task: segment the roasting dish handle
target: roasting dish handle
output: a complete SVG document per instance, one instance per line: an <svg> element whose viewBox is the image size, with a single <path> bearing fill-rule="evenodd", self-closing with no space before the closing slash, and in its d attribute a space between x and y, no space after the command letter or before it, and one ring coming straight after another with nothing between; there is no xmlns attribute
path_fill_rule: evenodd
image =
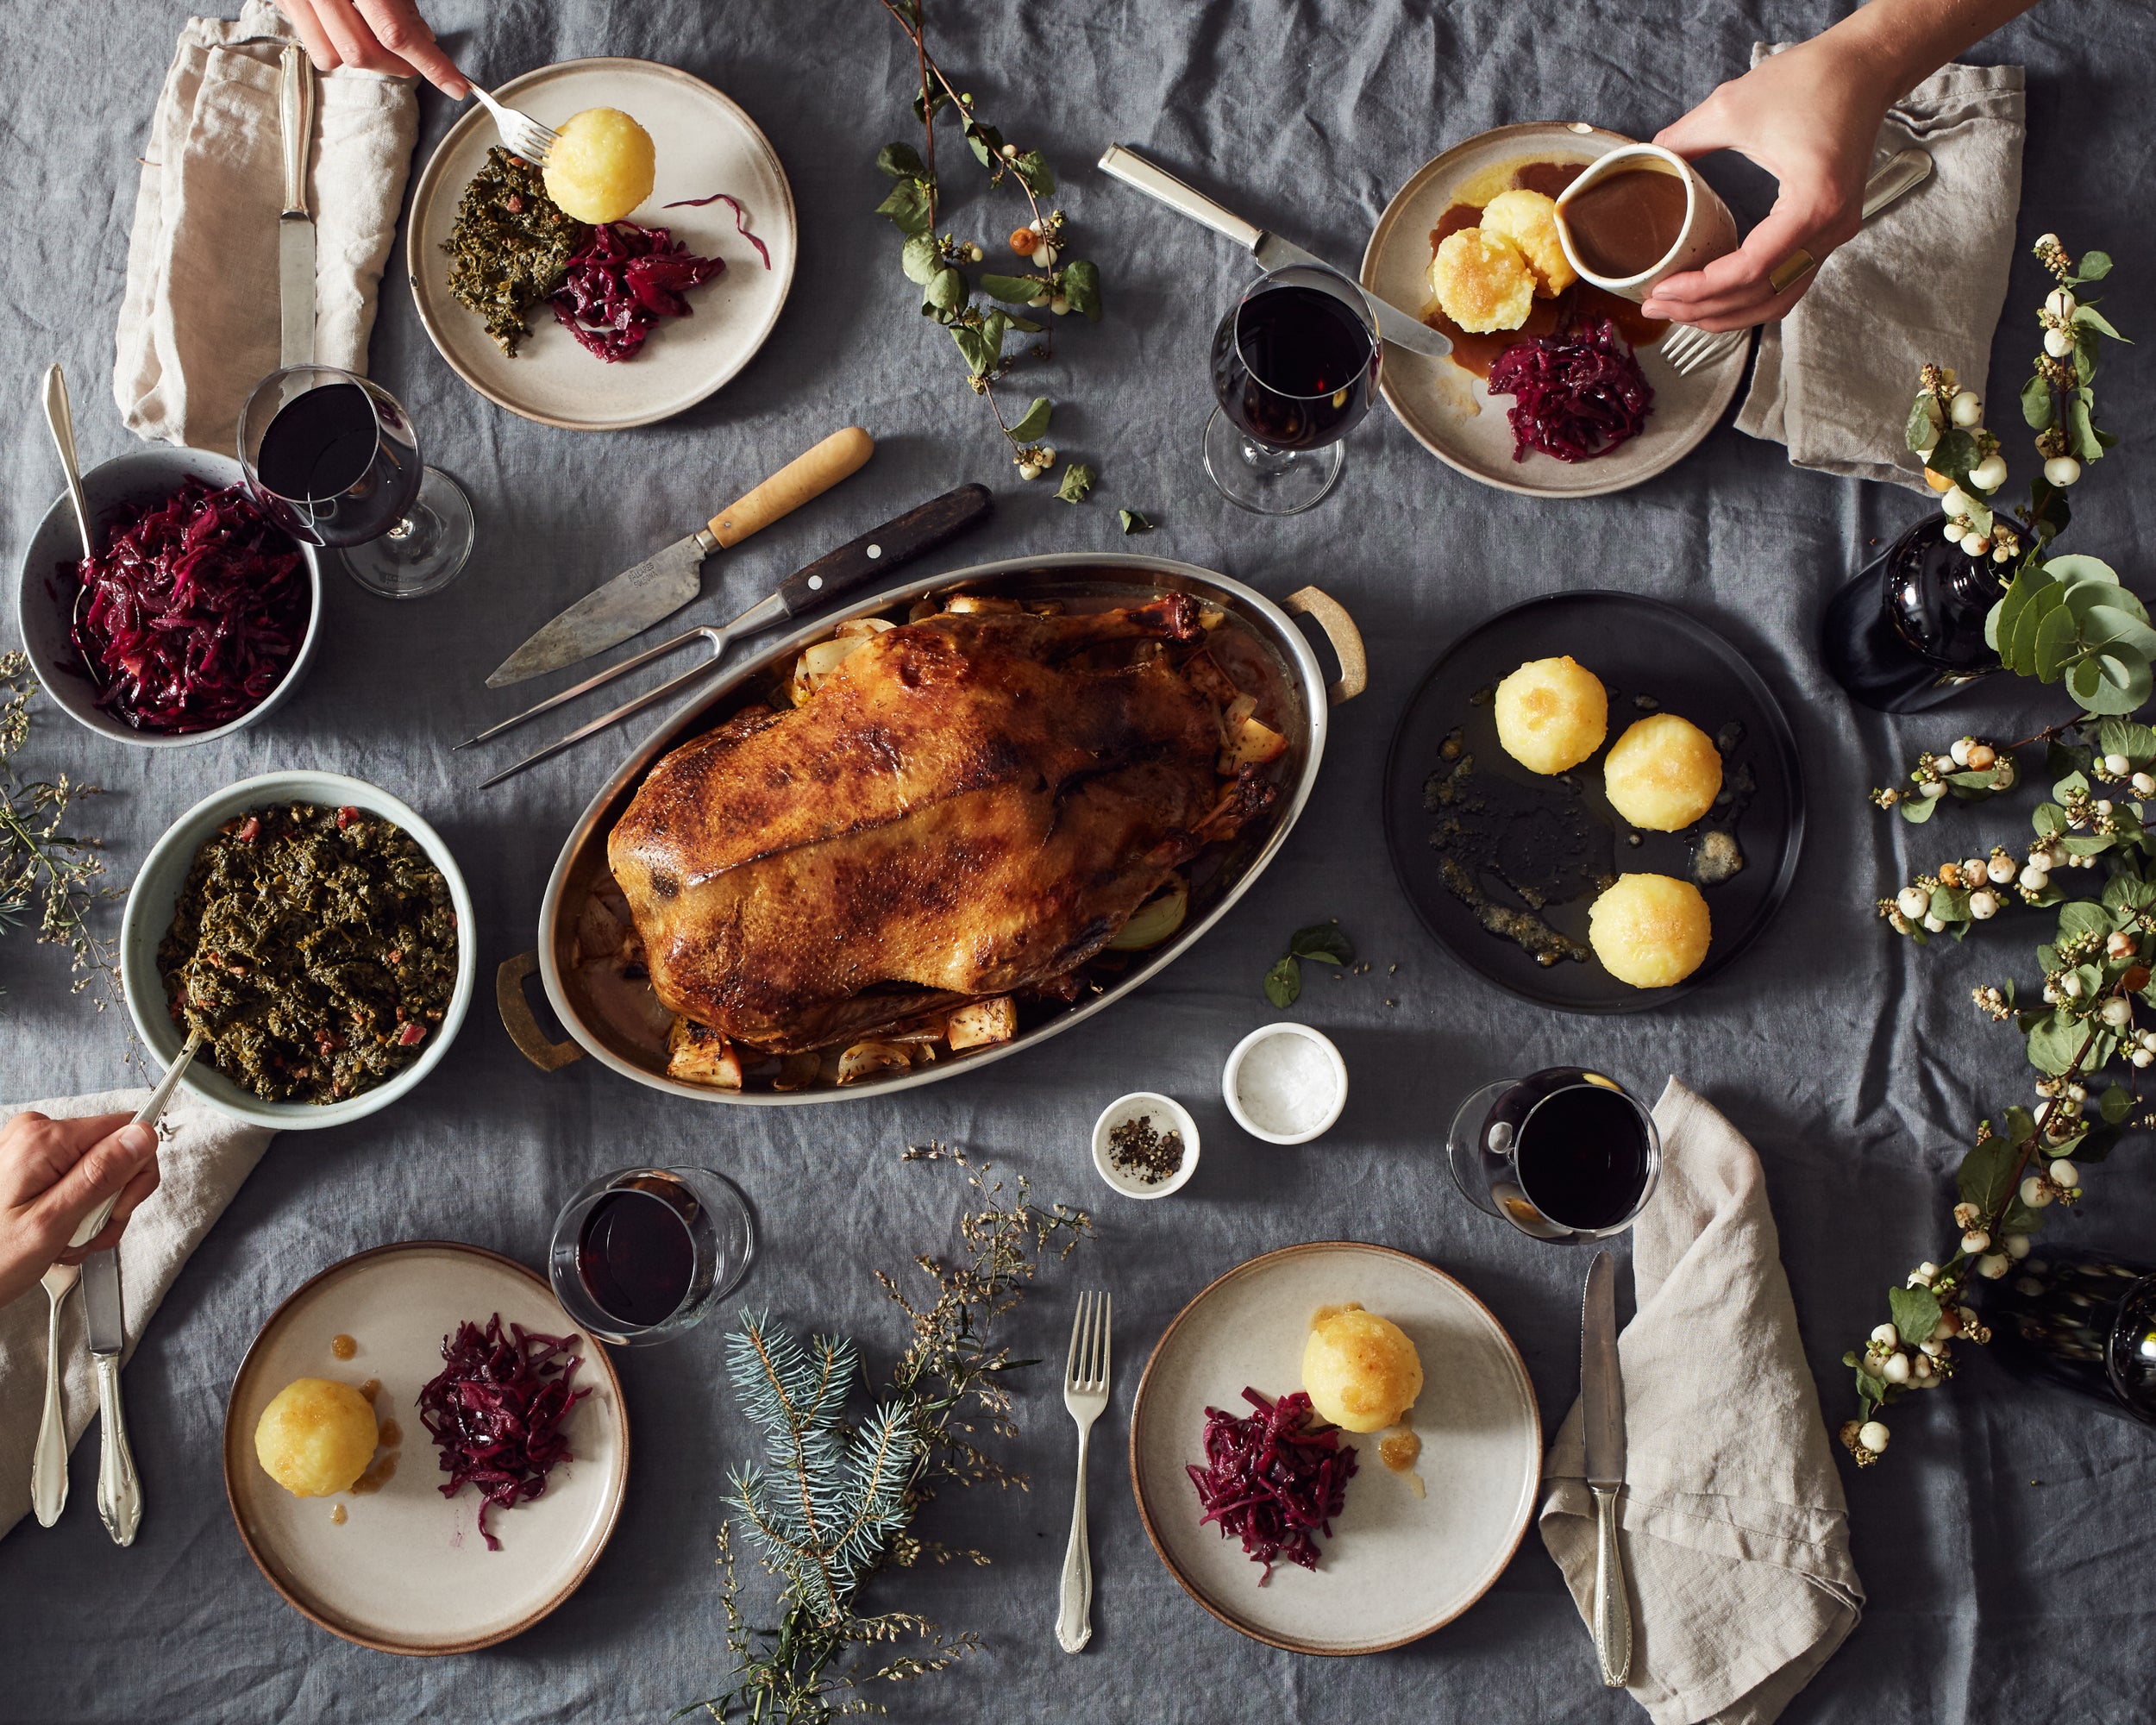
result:
<svg viewBox="0 0 2156 1725"><path fill-rule="evenodd" d="M1367 685L1367 659L1362 636L1348 612L1328 593L1313 585L1289 594L1282 602L1283 609L1293 614L1310 616L1319 624L1332 645L1340 666L1341 676L1327 687L1328 705L1338 706L1363 692Z"/></svg>
<svg viewBox="0 0 2156 1725"><path fill-rule="evenodd" d="M555 1071L583 1057L585 1050L573 1040L553 1042L539 1026L524 990L525 981L539 969L536 951L527 951L502 961L497 974L497 1005L504 1026L517 1050L542 1071Z"/></svg>

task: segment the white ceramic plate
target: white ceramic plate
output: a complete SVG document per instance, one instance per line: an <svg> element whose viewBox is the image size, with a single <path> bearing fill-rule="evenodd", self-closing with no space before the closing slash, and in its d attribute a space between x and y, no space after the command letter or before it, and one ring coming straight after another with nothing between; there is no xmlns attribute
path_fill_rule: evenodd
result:
<svg viewBox="0 0 2156 1725"><path fill-rule="evenodd" d="M592 1388L563 1423L573 1458L554 1468L539 1498L489 1512L488 1525L504 1547L490 1552L478 1532L476 1488L444 1499L436 1452L420 1421L415 1396L442 1369L441 1342L461 1320L502 1320L556 1336L577 1328L535 1271L479 1247L445 1242L413 1242L376 1248L344 1260L304 1283L274 1312L244 1358L229 1397L223 1439L226 1492L243 1541L270 1583L304 1615L342 1638L379 1651L412 1654L464 1653L523 1633L573 1593L604 1549L620 1511L628 1467L629 1431L618 1381L602 1346L580 1333L576 1386ZM290 1381L304 1377L379 1383L377 1416L400 1427L399 1463L379 1492L304 1499L289 1495L260 1469L253 1445L261 1410ZM334 1358L330 1343L343 1333L360 1345L348 1362ZM331 1519L340 1503L349 1517L342 1526Z"/></svg>
<svg viewBox="0 0 2156 1725"><path fill-rule="evenodd" d="M1571 464L1533 450L1516 463L1507 412L1511 397L1489 398L1486 384L1450 359L1433 361L1388 346L1381 374L1381 394L1403 425L1432 455L1472 479L1500 489L1542 497L1585 497L1627 489L1669 468L1698 445L1726 411L1745 374L1748 341L1715 364L1680 378L1651 346L1638 354L1655 397L1645 430L1604 456ZM1474 185L1499 169L1526 160L1592 160L1632 139L1582 123L1543 122L1504 127L1473 137L1432 159L1407 180L1381 216L1364 254L1360 281L1367 290L1413 313L1427 303L1431 232L1466 189L1479 204L1489 195Z"/></svg>
<svg viewBox="0 0 2156 1725"><path fill-rule="evenodd" d="M1534 1509L1543 1443L1533 1392L1516 1346L1485 1308L1451 1276L1408 1254L1370 1245L1334 1241L1294 1246L1248 1261L1212 1283L1185 1308L1156 1345L1138 1389L1131 1418L1131 1464L1139 1510L1156 1549L1176 1579L1214 1616L1251 1637L1291 1652L1336 1655L1378 1652L1432 1633L1475 1603L1511 1560ZM1417 1346L1426 1381L1412 1419L1424 1445L1417 1469L1427 1485L1422 1500L1378 1458L1378 1434L1353 1439L1359 1466L1315 1571L1276 1563L1270 1578L1215 1526L1206 1526L1185 1465L1201 1462L1206 1407L1250 1412L1240 1394L1246 1384L1270 1398L1300 1388L1300 1358L1314 1312L1351 1301L1397 1322Z"/></svg>
<svg viewBox="0 0 2156 1725"><path fill-rule="evenodd" d="M649 423L679 413L721 387L746 365L774 327L791 284L797 254L796 218L788 181L769 141L736 104L697 78L674 68L628 58L591 58L538 69L498 87L498 98L550 126L588 108L607 106L630 113L654 138L656 157L655 191L629 218L644 227L664 227L697 254L722 256L727 267L718 279L688 292L689 317L661 320L636 358L611 365L582 348L542 304L526 317L532 332L513 360L500 352L479 318L451 297L443 249L463 191L499 138L487 113L475 106L452 128L420 174L408 231L407 267L419 316L435 345L455 372L485 397L523 417L565 430L604 430ZM739 199L771 254L768 271L722 201L695 208L664 209L666 203L723 192Z"/></svg>

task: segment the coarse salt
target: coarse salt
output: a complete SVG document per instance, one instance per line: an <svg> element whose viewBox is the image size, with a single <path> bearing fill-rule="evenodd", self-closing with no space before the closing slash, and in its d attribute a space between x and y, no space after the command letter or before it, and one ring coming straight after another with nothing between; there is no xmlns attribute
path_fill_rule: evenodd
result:
<svg viewBox="0 0 2156 1725"><path fill-rule="evenodd" d="M1307 1037L1284 1031L1252 1045L1245 1054L1236 1076L1237 1098L1251 1123L1263 1131L1285 1137L1310 1132L1332 1112L1338 1095L1338 1076L1326 1051Z"/></svg>

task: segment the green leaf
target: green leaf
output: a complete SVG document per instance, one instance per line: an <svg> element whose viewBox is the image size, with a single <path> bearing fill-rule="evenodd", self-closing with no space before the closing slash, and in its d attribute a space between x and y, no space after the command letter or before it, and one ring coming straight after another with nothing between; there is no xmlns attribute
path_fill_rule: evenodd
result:
<svg viewBox="0 0 2156 1725"><path fill-rule="evenodd" d="M2016 1197L2006 1208L2000 1217L1999 1231L2002 1235L2011 1233L2033 1234L2042 1229L2044 1214L2024 1204Z"/></svg>
<svg viewBox="0 0 2156 1725"><path fill-rule="evenodd" d="M1048 397L1036 397L1025 414L1008 428L1010 436L1023 443L1034 442L1044 436L1049 428L1052 405Z"/></svg>
<svg viewBox="0 0 2156 1725"><path fill-rule="evenodd" d="M897 183L874 212L887 216L901 231L909 235L926 233L931 226L930 205L925 183L916 179Z"/></svg>
<svg viewBox="0 0 2156 1725"><path fill-rule="evenodd" d="M2095 329L2109 337L2123 341L2128 340L2097 311L2092 304L2078 304L2072 316L2072 322L2078 325Z"/></svg>
<svg viewBox="0 0 2156 1725"><path fill-rule="evenodd" d="M2106 1125L2115 1126L2123 1121L2134 1106L2134 1095L2127 1086L2115 1083L2103 1091L2098 1098L2100 1116Z"/></svg>
<svg viewBox="0 0 2156 1725"><path fill-rule="evenodd" d="M964 275L955 267L944 267L937 269L926 284L924 292L924 305L946 314L956 312L964 307L969 296L969 290Z"/></svg>
<svg viewBox="0 0 2156 1725"><path fill-rule="evenodd" d="M1056 493L1058 499L1075 504L1082 501L1091 489L1096 476L1094 469L1085 463L1072 463L1066 469Z"/></svg>
<svg viewBox="0 0 2156 1725"><path fill-rule="evenodd" d="M901 254L901 267L908 279L925 287L943 267L940 244L931 233L922 232L909 235L904 243Z"/></svg>
<svg viewBox="0 0 2156 1725"><path fill-rule="evenodd" d="M973 376L983 376L994 369L1000 357L1000 345L992 346L980 329L959 323L951 327L950 332Z"/></svg>
<svg viewBox="0 0 2156 1725"><path fill-rule="evenodd" d="M1046 287L1046 282L1041 278L985 273L978 279L981 291L992 298L1011 304L1026 304Z"/></svg>
<svg viewBox="0 0 2156 1725"><path fill-rule="evenodd" d="M2097 659L2090 656L2071 664L2065 675L2067 690L2084 709L2096 712L2105 695L2106 685L2103 667Z"/></svg>
<svg viewBox="0 0 2156 1725"><path fill-rule="evenodd" d="M2101 655L2100 662L2103 668L2103 682L2098 700L2089 704L2090 711L2106 713L2130 713L2141 709L2156 692L2156 680L2148 660L2123 648Z"/></svg>
<svg viewBox="0 0 2156 1725"><path fill-rule="evenodd" d="M2047 380L2040 375L2033 375L2020 392L2020 400L2026 422L2031 429L2040 432L2049 428L2053 421L2055 411L2053 390Z"/></svg>
<svg viewBox="0 0 2156 1725"><path fill-rule="evenodd" d="M1005 141L997 128L969 121L964 128L964 135L970 147L982 165L999 168L1004 165L1000 153Z"/></svg>
<svg viewBox="0 0 2156 1725"><path fill-rule="evenodd" d="M2107 253L2097 250L2092 250L2084 254L2076 267L2075 281L2083 282L2099 280L2109 275L2112 267L2112 260Z"/></svg>
<svg viewBox="0 0 2156 1725"><path fill-rule="evenodd" d="M2023 675L2034 675L2037 661L2036 638L2044 618L2050 612L2064 608L2063 590L2058 582L2046 577L2032 586L2028 599L2016 618L2010 641L2002 653L2002 661L2012 669Z"/></svg>
<svg viewBox="0 0 2156 1725"><path fill-rule="evenodd" d="M1125 536L1154 530L1154 524L1141 512L1125 508L1118 510L1118 517L1121 530Z"/></svg>
<svg viewBox="0 0 2156 1725"><path fill-rule="evenodd" d="M1045 327L1043 323L1012 312L1006 315L1006 321L1010 329L1029 333L1038 333Z"/></svg>
<svg viewBox="0 0 2156 1725"><path fill-rule="evenodd" d="M2012 614L2009 609L2014 597L2010 587L2008 593L1995 603L1987 614L1984 630L1985 643L1995 654L1998 653L2002 628L2008 624ZM2009 630L2006 635L2009 641L2011 637Z"/></svg>
<svg viewBox="0 0 2156 1725"><path fill-rule="evenodd" d="M1284 1010L1293 1006L1299 996L1301 986L1300 969L1295 958L1290 956L1282 957L1268 970L1263 980L1264 993L1273 1007Z"/></svg>
<svg viewBox="0 0 2156 1725"><path fill-rule="evenodd" d="M881 171L894 179L924 179L927 174L926 167L917 151L908 143L894 142L887 145L877 154L876 165Z"/></svg>
<svg viewBox="0 0 2156 1725"><path fill-rule="evenodd" d="M2008 1143L2016 1147L2033 1135L2036 1129L2034 1116L2029 1109L2017 1106L2009 1106L2005 1112Z"/></svg>
<svg viewBox="0 0 2156 1725"><path fill-rule="evenodd" d="M1023 153L1012 162L1012 171L1028 191L1037 197L1047 197L1054 192L1056 184L1055 177L1041 152L1034 150Z"/></svg>
<svg viewBox="0 0 2156 1725"><path fill-rule="evenodd" d="M2078 619L2063 602L2046 613L2038 625L2034 647L2034 669L2043 682L2057 682L2081 650Z"/></svg>
<svg viewBox="0 0 2156 1725"><path fill-rule="evenodd" d="M1932 470L1957 483L1965 480L1972 467L1983 458L1973 435L1969 430L1956 427L1945 430L1926 463Z"/></svg>
<svg viewBox="0 0 2156 1725"><path fill-rule="evenodd" d="M1903 798L1897 805L1898 811L1903 819L1910 824L1921 825L1931 819L1943 800L1927 800L1914 794Z"/></svg>
<svg viewBox="0 0 2156 1725"><path fill-rule="evenodd" d="M1896 1287L1889 1289L1889 1302L1895 1327L1906 1346L1917 1347L1928 1340L1940 1320L1943 1310L1938 1295L1928 1288Z"/></svg>
<svg viewBox="0 0 2156 1725"><path fill-rule="evenodd" d="M2070 405L2066 428L2068 452L2084 463L2100 460L2104 453L2103 447L2096 440L2085 398L2078 393Z"/></svg>
<svg viewBox="0 0 2156 1725"><path fill-rule="evenodd" d="M2031 1063L2053 1076L2066 1072L2072 1065L2088 1033L2082 1026L2056 1010L2043 1016L2029 1032L2027 1052Z"/></svg>
<svg viewBox="0 0 2156 1725"><path fill-rule="evenodd" d="M1912 453L1922 454L1936 438L1939 430L1932 416L1936 410L1935 398L1927 392L1915 398L1905 427L1905 439L1907 446Z"/></svg>
<svg viewBox="0 0 2156 1725"><path fill-rule="evenodd" d="M2032 827L2040 837L2048 838L2056 837L2066 831L2068 825L2064 810L2057 803L2045 802L2037 806L2032 815Z"/></svg>
<svg viewBox="0 0 2156 1725"><path fill-rule="evenodd" d="M1091 262L1080 260L1066 265L1062 273L1062 292L1069 309L1086 317L1088 322L1098 323L1102 314L1101 290L1098 268Z"/></svg>
<svg viewBox="0 0 2156 1725"><path fill-rule="evenodd" d="M2087 900L2073 900L2061 906L2058 924L2058 944L2064 944L2079 937L2099 933L2109 934L2112 926L2111 919L2101 904Z"/></svg>
<svg viewBox="0 0 2156 1725"><path fill-rule="evenodd" d="M1298 957L1319 957L1344 967L1354 961L1354 949L1351 942L1336 923L1327 923L1307 926L1297 931L1291 938L1288 950Z"/></svg>
<svg viewBox="0 0 2156 1725"><path fill-rule="evenodd" d="M2156 657L2156 629L2122 608L2107 604L2090 606L2082 616L2083 638L2091 646L2109 649L2127 648L2147 657ZM2136 753L2128 749L2108 752Z"/></svg>

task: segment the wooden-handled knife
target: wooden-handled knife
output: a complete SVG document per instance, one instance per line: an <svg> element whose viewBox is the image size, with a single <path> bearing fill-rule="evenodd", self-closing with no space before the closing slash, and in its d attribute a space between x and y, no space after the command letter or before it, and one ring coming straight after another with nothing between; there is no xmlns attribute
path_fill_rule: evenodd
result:
<svg viewBox="0 0 2156 1725"><path fill-rule="evenodd" d="M874 441L863 429L852 425L835 433L776 472L690 535L624 571L567 609L531 636L486 680L489 687L504 687L578 662L647 629L699 596L701 568L707 555L740 543L860 470L874 451Z"/></svg>

